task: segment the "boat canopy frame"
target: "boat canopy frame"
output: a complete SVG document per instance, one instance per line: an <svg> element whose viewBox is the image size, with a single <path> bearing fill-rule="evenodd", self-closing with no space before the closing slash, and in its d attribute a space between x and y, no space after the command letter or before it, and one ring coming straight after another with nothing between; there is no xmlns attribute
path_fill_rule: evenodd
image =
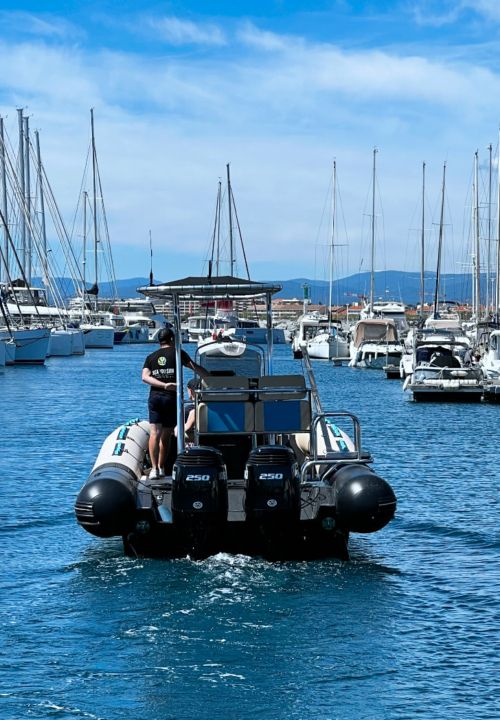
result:
<svg viewBox="0 0 500 720"><path fill-rule="evenodd" d="M181 357L182 344L180 300L206 300L251 299L264 298L266 305L266 331L267 346L266 369L267 374L272 374L272 353L273 343L272 320L272 296L282 289L282 284L254 281L227 275L229 276L201 277L191 276L166 283L140 287L136 291L150 298L166 301L171 300L174 319L173 327L175 338L176 362L176 376L178 380L177 405L177 451L179 455L184 449L185 445L184 428L183 369Z"/></svg>

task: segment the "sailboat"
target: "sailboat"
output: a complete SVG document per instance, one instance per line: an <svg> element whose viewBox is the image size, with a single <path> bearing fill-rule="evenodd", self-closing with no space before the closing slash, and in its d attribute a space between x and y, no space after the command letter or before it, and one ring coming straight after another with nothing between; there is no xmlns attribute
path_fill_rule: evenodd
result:
<svg viewBox="0 0 500 720"><path fill-rule="evenodd" d="M23 306L15 296L14 288L16 283L26 289L32 299L31 285L32 229L30 213L29 166L29 151L28 118L23 118L22 110L19 110L19 147L20 153L19 178L8 155L4 138L3 118L0 118L0 171L2 191L2 199L0 213L0 227L3 227L3 249L1 253L2 281L0 285L1 297L0 342L5 343L5 364L45 364L50 338L50 331L34 302L34 311L37 317L36 325L25 315ZM19 207L21 232L21 258L19 255L9 229L7 214L7 167L9 167L10 180L14 204ZM19 281L12 280L13 268L19 275ZM25 184L25 169L29 173Z"/></svg>
<svg viewBox="0 0 500 720"><path fill-rule="evenodd" d="M442 317L439 308L439 296L443 239L446 166L445 162L443 169L437 263L433 313L415 334L413 345L413 365L411 373L407 376L403 388L411 393L415 401L438 401L479 402L484 397L485 379L480 367L471 362L470 341L460 326L458 319Z"/></svg>
<svg viewBox="0 0 500 720"><path fill-rule="evenodd" d="M383 369L392 367L399 368L402 350L395 321L390 317L375 317L374 285L375 239L375 219L376 155L378 151L374 147L373 154L372 181L371 247L371 264L369 305L364 308L363 316L351 329L351 340L349 349L350 359L349 366L376 369Z"/></svg>
<svg viewBox="0 0 500 720"><path fill-rule="evenodd" d="M298 327L292 342L294 357L300 358L305 350L310 358L316 359L333 360L349 359L349 349L347 339L332 322L333 271L334 267L334 243L336 228L337 173L336 161L333 162L332 214L331 237L329 247L329 292L328 315L326 321L317 313L305 313L299 318Z"/></svg>
<svg viewBox="0 0 500 720"><path fill-rule="evenodd" d="M83 284L81 296L70 301L69 306L70 317L79 323L79 327L84 331L85 348L113 349L115 341L116 322L121 322L125 335L125 322L122 315L112 323L112 313L100 310L98 296L99 292L98 251L99 237L98 232L97 187L98 177L93 108L91 111L91 143L92 165L92 196L93 200L91 209L93 226L94 270L94 283L90 289L86 289L86 251L87 229L87 212L88 196L87 191L83 193Z"/></svg>
<svg viewBox="0 0 500 720"><path fill-rule="evenodd" d="M205 332L198 338L198 355L210 357L241 357L246 351L246 338L237 338L234 333L238 320L233 301L221 301L216 303L214 314L210 317L208 310L206 315L207 321ZM214 259L216 271L215 277L220 279L219 271L222 260L220 246L221 214L221 184L219 181L214 227L212 239L212 257L209 263L209 277L212 277L212 270ZM233 209L234 199L232 194L229 163L226 165L227 183L229 239L229 257L230 277L234 276L234 269L236 262L233 229Z"/></svg>

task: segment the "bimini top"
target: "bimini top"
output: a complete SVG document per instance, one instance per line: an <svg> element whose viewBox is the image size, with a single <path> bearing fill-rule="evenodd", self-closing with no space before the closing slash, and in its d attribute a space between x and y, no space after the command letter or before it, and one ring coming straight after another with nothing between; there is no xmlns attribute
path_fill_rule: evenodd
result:
<svg viewBox="0 0 500 720"><path fill-rule="evenodd" d="M206 298L221 299L237 297L242 298L252 298L265 295L269 297L282 289L281 285L273 283L257 282L231 276L216 276L212 277L189 277L163 284L140 287L137 291L152 298L165 299L176 296L185 298L197 299Z"/></svg>

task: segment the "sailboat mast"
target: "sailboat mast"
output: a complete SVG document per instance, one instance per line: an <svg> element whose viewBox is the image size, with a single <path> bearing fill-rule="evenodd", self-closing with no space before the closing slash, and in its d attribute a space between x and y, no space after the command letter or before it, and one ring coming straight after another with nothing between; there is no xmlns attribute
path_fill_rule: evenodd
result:
<svg viewBox="0 0 500 720"><path fill-rule="evenodd" d="M46 230L45 207L43 181L40 146L39 133L36 129L35 134L37 161L37 170L39 190L40 200L41 227L43 256L45 260L47 257L47 239Z"/></svg>
<svg viewBox="0 0 500 720"><path fill-rule="evenodd" d="M18 157L19 173L20 193L24 203L25 193L25 170L24 153L23 130L23 108L17 109L18 117L19 146L19 159ZM21 261L23 273L26 271L26 221L24 209L21 213Z"/></svg>
<svg viewBox="0 0 500 720"><path fill-rule="evenodd" d="M439 294L440 284L441 262L441 258L443 234L444 209L445 189L445 183L446 163L444 163L443 170L442 188L440 217L437 263L433 311L434 317L437 317L438 313Z"/></svg>
<svg viewBox="0 0 500 720"><path fill-rule="evenodd" d="M371 263L370 286L370 316L374 317L374 274L375 252L375 190L376 168L376 159L377 149L374 147L373 154L372 188L372 211L371 234Z"/></svg>
<svg viewBox="0 0 500 720"><path fill-rule="evenodd" d="M2 214L4 221L3 236L4 234L4 250L3 259L4 263L3 274L0 267L0 282L3 278L7 282L9 273L9 246L8 239L7 216L7 191L6 168L5 154L4 133L4 122L3 117L0 117L0 174L2 186L2 196L1 200Z"/></svg>
<svg viewBox="0 0 500 720"><path fill-rule="evenodd" d="M421 242L421 263L420 286L420 317L423 317L425 296L425 175L426 163L423 161L422 170L422 197Z"/></svg>
<svg viewBox="0 0 500 720"><path fill-rule="evenodd" d="M488 191L488 228L487 251L486 285L485 310L485 316L487 317L490 311L490 304L491 300L490 296L491 270L491 225L492 193L492 144L490 143L488 147L489 155L489 168Z"/></svg>
<svg viewBox="0 0 500 720"><path fill-rule="evenodd" d="M228 199L229 221L229 228L230 250L230 275L233 276L234 274L234 249L233 234L232 211L232 195L230 179L230 167L229 162L226 166L227 172Z"/></svg>
<svg viewBox="0 0 500 720"><path fill-rule="evenodd" d="M30 166L30 151L29 128L29 117L23 117L24 129L24 153L25 175L25 195L24 199L25 205L25 214L27 222L26 237L26 270L25 270L29 285L31 285L32 277L32 226L31 189Z"/></svg>
<svg viewBox="0 0 500 720"><path fill-rule="evenodd" d="M83 278L82 301L82 321L84 317L86 312L85 300L86 296L86 255L87 233L87 198L88 196L86 191L83 191L83 250L82 273Z"/></svg>
<svg viewBox="0 0 500 720"><path fill-rule="evenodd" d="M98 305L98 257L97 246L98 242L97 225L97 200L96 177L96 153L95 144L94 121L93 108L91 108L91 140L92 162L92 173L93 195L93 219L94 241L94 257L95 279L95 286L96 290L95 299L95 311L97 311Z"/></svg>
<svg viewBox="0 0 500 720"><path fill-rule="evenodd" d="M497 321L499 320L500 302L500 130L499 132L499 160L497 170L497 210L496 247L496 274L495 297L495 317Z"/></svg>
<svg viewBox="0 0 500 720"><path fill-rule="evenodd" d="M152 241L152 237L151 228L149 231L149 235L150 257L150 272L149 276L150 286L154 285L153 284L153 254Z"/></svg>
<svg viewBox="0 0 500 720"><path fill-rule="evenodd" d="M216 257L216 276L220 276L220 233L221 211L222 185L219 179L218 188L217 202L216 213Z"/></svg>
<svg viewBox="0 0 500 720"><path fill-rule="evenodd" d="M332 202L332 221L331 232L329 274L329 303L328 326L328 331L331 332L332 310L333 273L334 259L334 242L335 228L336 206L336 162L334 159L333 166L333 179Z"/></svg>
<svg viewBox="0 0 500 720"><path fill-rule="evenodd" d="M475 195L474 202L475 206L474 215L475 252L475 300L476 306L475 311L476 323L478 323L480 318L480 233L479 210L479 196L478 181L479 177L478 166L478 152L476 150L474 162L474 173Z"/></svg>

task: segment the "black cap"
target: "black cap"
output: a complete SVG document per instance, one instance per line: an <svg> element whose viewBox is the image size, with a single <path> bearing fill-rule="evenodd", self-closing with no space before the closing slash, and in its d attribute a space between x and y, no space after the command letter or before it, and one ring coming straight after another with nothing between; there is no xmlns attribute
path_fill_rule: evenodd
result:
<svg viewBox="0 0 500 720"><path fill-rule="evenodd" d="M196 378L191 378L187 383L187 388L188 388L194 391L200 387L200 383L198 379Z"/></svg>
<svg viewBox="0 0 500 720"><path fill-rule="evenodd" d="M167 343L173 343L175 338L173 330L169 328L162 328L158 334L158 341L160 344Z"/></svg>

